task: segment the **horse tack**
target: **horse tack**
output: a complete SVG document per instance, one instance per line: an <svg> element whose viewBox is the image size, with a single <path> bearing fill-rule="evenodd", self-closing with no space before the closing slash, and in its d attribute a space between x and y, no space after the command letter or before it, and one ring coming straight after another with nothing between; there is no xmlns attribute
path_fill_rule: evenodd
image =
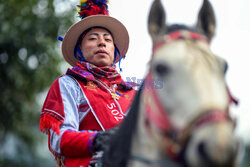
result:
<svg viewBox="0 0 250 167"><path fill-rule="evenodd" d="M229 114L229 112L218 110L205 111L192 120L190 122L186 128L182 129L178 129L174 127L171 123L171 122L164 112L168 112L167 111L163 109L162 105L157 98L154 90L146 88L145 95L145 101L144 99L145 104L145 108L146 112L145 117L145 126L150 136L152 136L152 134L151 127L153 123L158 129L161 133L163 137L169 143L166 143L166 148L164 149L171 159L177 161L180 153L185 147L192 133L195 129L200 128L205 125L208 124L215 122L225 121L229 121L233 123L235 125L234 121ZM150 75L148 75L147 78L150 78ZM152 96L155 98L150 98Z"/></svg>
<svg viewBox="0 0 250 167"><path fill-rule="evenodd" d="M154 44L150 69L145 81L140 89L132 106L127 120L124 121L118 134L112 141L111 149L108 150L105 160L109 166L124 166L124 162L129 166L137 167L148 166L152 167L161 166L173 166L168 164L168 161L172 162L181 166L204 167L216 166L225 167L235 167L238 163L239 151L237 138L234 134L233 120L230 115L229 110L230 104L238 102L232 96L226 85L224 73L225 62L212 54L209 45L214 33L215 23L213 11L211 6L208 0L204 0L202 7L200 10L195 30L183 25L170 25L166 24L165 12L161 4L160 0L154 0L150 12L148 22L148 27L149 33ZM163 79L163 87L158 87L158 85L153 85L155 79ZM169 67L171 73L167 73L162 67ZM203 32L204 36L196 32ZM118 148L117 154L113 152ZM193 66L195 62L198 66ZM165 31L169 33L164 35Z"/></svg>
<svg viewBox="0 0 250 167"><path fill-rule="evenodd" d="M184 39L189 39L199 41L201 41L209 45L210 43L208 39L203 35L198 33L186 30L177 30L165 35L162 39L156 42L153 47L153 55L154 53L158 48L167 43L169 43L177 40Z"/></svg>
<svg viewBox="0 0 250 167"><path fill-rule="evenodd" d="M172 126L172 124L168 117L166 117L166 112L157 96L155 91L151 88L150 87L148 88L144 88L144 94L143 98L145 107L145 111L146 113L144 116L145 121L145 126L150 136L152 136L152 133L151 128L152 124L155 126L164 137L168 142L166 142L167 145L165 149L172 159L177 159L177 156L180 151L181 147L180 146L174 138L173 136L176 136L173 134L177 134L180 130L179 130ZM146 78L146 80L150 81L152 79L150 74L148 74Z"/></svg>
<svg viewBox="0 0 250 167"><path fill-rule="evenodd" d="M210 123L223 121L227 121L234 122L229 114L229 107L231 103L238 104L237 100L232 96L228 88L229 101L228 104L227 111L216 110L206 111L203 112L197 116L192 120L190 122L186 128L182 129L178 129L173 126L169 118L166 113L167 113L160 101L154 88L148 87L144 87L144 105L146 114L145 115L145 125L149 134L152 136L152 133L150 129L151 123L155 125L169 143L167 144L165 149L167 154L174 160L178 160L178 155L183 149L187 143L189 138L194 130L203 126ZM189 39L203 42L209 45L209 42L206 37L200 34L185 30L175 31L163 37L165 38L155 43L153 47L153 53L164 44L172 42L177 40L184 39ZM150 82L152 79L150 72L145 79Z"/></svg>

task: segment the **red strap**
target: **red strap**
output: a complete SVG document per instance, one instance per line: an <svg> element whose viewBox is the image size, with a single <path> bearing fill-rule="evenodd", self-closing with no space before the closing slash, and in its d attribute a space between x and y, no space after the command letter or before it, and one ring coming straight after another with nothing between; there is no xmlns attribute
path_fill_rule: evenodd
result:
<svg viewBox="0 0 250 167"><path fill-rule="evenodd" d="M198 33L193 32L186 30L177 30L165 35L163 39L158 41L158 42L154 44L153 48L153 52L154 54L155 50L164 44L167 43L181 39L191 39L201 41L207 43L205 44L209 44L209 42L206 37Z"/></svg>
<svg viewBox="0 0 250 167"><path fill-rule="evenodd" d="M157 127L159 129L163 131L165 131L173 128L165 110L160 101L156 93L155 89L149 86L150 87L145 87L144 90L145 95L144 96L146 113L149 120L153 122ZM146 78L147 81L151 81L152 79L149 73L148 76Z"/></svg>
<svg viewBox="0 0 250 167"><path fill-rule="evenodd" d="M206 114L199 119L197 121L194 126L197 128L198 128L204 125L215 121L217 122L224 121L228 119L227 113L223 111L218 110L216 111L212 111L207 114Z"/></svg>

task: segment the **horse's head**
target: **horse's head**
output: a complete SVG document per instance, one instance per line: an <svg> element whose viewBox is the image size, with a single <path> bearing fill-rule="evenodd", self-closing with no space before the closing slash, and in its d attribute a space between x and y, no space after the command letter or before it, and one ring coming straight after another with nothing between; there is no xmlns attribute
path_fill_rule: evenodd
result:
<svg viewBox="0 0 250 167"><path fill-rule="evenodd" d="M238 143L234 133L234 123L229 115L228 106L232 102L232 98L227 88L225 81L225 74L227 67L227 63L222 59L214 55L210 49L209 44L214 35L215 29L215 19L213 10L211 4L206 0L204 0L203 5L199 13L197 25L194 29L179 25L168 26L165 22L165 13L160 0L155 0L151 8L148 23L148 27L153 43L153 56L151 62L151 67L145 85L149 81L155 83L151 91L147 91L147 86L145 88L144 102L149 103L145 110L147 111L150 118L147 122L152 126L154 135L161 144L160 146L164 152L167 148L167 154L175 155L185 148L185 159L190 166L195 167L208 166L219 167L226 167L235 166L238 149ZM157 110L157 115L149 110Z"/></svg>

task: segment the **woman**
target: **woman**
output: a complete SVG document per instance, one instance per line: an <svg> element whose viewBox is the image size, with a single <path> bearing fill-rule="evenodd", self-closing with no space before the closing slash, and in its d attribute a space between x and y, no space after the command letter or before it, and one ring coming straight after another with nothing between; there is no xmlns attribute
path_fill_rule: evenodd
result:
<svg viewBox="0 0 250 167"><path fill-rule="evenodd" d="M85 0L81 2L79 14L84 18L81 21L73 25L66 34L63 40L62 47L62 52L65 59L73 68L68 70L65 75L58 78L52 85L49 91L43 106L40 121L40 129L48 134L49 149L55 156L58 161L57 166L73 167L88 166L92 156L102 149L103 139L111 132L110 128L117 126L124 118L133 98L135 91L132 84L124 82L119 74L115 69L115 64L122 59L127 51L129 39L127 30L119 21L112 17L108 16L106 1ZM99 15L92 15L94 13Z"/></svg>

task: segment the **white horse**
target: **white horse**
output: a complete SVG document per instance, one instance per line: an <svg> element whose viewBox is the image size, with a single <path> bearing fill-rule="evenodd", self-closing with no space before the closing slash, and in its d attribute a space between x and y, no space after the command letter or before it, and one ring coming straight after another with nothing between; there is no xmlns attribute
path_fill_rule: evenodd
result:
<svg viewBox="0 0 250 167"><path fill-rule="evenodd" d="M171 167L179 166L200 167L238 167L239 143L234 133L235 123L231 117L229 111L229 107L230 103L235 102L227 88L224 76L227 68L226 62L222 59L214 55L209 48L209 44L214 35L215 29L215 19L213 10L211 4L206 0L204 1L199 13L197 27L191 28L181 25L176 25L168 26L165 22L165 13L160 0L155 0L152 5L148 21L148 29L153 42L153 54L148 75L145 80L143 86L137 94L129 114L122 124L119 130L112 138L109 148L105 151L103 161L104 166L111 167L120 167L124 166L135 167L158 167L162 166Z"/></svg>

